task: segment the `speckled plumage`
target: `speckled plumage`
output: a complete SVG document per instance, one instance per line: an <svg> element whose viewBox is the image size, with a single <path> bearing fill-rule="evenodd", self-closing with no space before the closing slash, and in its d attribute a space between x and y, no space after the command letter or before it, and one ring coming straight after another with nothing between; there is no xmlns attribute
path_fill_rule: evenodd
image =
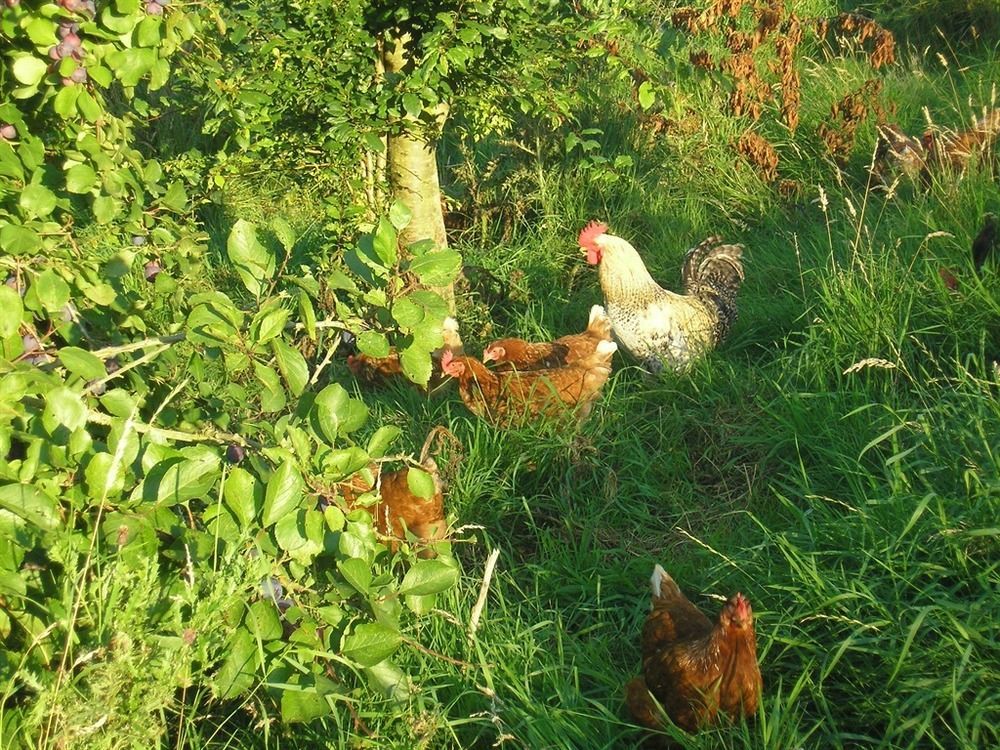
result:
<svg viewBox="0 0 1000 750"><path fill-rule="evenodd" d="M581 246L588 251L588 259L599 264L599 277L614 335L620 346L628 351L650 371L659 371L665 365L677 370L683 370L695 359L716 346L729 332L737 316L736 297L743 280L742 246L723 244L718 237L711 237L687 252L682 271L683 295L662 288L653 280L635 248L624 239L605 233L597 234L591 229L581 233Z"/></svg>

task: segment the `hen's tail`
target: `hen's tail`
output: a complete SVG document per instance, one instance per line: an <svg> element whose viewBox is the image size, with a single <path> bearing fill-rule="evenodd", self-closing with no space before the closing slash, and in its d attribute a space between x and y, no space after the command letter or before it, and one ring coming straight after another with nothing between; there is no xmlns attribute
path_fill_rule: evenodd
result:
<svg viewBox="0 0 1000 750"><path fill-rule="evenodd" d="M974 267L977 272L981 272L983 266L987 258L996 248L998 236L998 221L996 215L988 212L984 217L984 225L974 240L972 247L972 251Z"/></svg>
<svg viewBox="0 0 1000 750"><path fill-rule="evenodd" d="M594 305L591 309L587 329L587 333L592 337L604 340L610 340L612 327L611 321L602 305Z"/></svg>
<svg viewBox="0 0 1000 750"><path fill-rule="evenodd" d="M978 119L975 130L983 133L986 138L990 138L1000 133L1000 109L995 109Z"/></svg>
<svg viewBox="0 0 1000 750"><path fill-rule="evenodd" d="M687 252L682 271L683 288L686 294L696 297L718 312L717 340L722 340L728 333L737 316L736 298L745 276L742 261L743 245L723 244L720 237L712 236Z"/></svg>

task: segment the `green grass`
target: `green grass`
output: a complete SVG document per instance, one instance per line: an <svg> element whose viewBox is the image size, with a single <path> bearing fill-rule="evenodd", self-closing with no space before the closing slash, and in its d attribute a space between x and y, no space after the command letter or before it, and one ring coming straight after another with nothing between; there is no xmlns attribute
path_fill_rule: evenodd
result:
<svg viewBox="0 0 1000 750"><path fill-rule="evenodd" d="M986 169L961 181L943 181L926 194L904 187L896 198L865 194L861 155L838 183L811 136L832 102L865 79L860 65L837 62L808 66L800 131L801 155L782 167L806 186L803 201L783 205L728 147L744 126L718 115L712 95L688 91L705 124L696 134L643 142L629 118L611 123L595 108L606 154L634 153L636 165L616 180L598 179L569 160L542 164L543 179L519 196L533 205L538 222L472 228L457 242L465 257L510 284L512 299L497 315L472 297L460 301L471 348L487 343L468 331L488 322L486 339L503 335L554 336L583 327L589 306L601 300L595 273L581 263L573 240L583 221L597 217L636 242L655 275L675 286L682 252L709 231L746 244L747 275L739 322L730 340L684 376L644 377L623 358L591 420L575 435L540 428L501 433L471 417L454 395L429 401L403 387L360 393L373 410L372 424L400 424L413 450L433 425L444 424L458 437L447 500L464 577L408 634L428 651L406 650L399 665L416 680L407 721L377 689L358 692L325 724L281 726L259 692L235 709L164 686L178 683L151 614L129 609L115 627L133 639L77 677L58 711L92 726L87 707L104 692L116 716L134 717L118 737L98 746L82 735L68 739L66 747L319 748L631 748L643 737L623 712L623 685L639 668L638 643L652 564L663 563L694 601L710 611L737 589L753 602L765 691L758 719L685 739L690 748L984 748L997 745L1000 722L1000 397L992 361L1000 357L1000 263L995 259L980 280L973 274L968 249L983 212L1000 208L997 176ZM944 66L933 56L902 49L903 63L886 74L886 97L898 104L900 122L919 128L925 104L939 121L957 125L991 98L989 82L1000 76L1000 50L979 48ZM290 201L246 187L227 190L227 205L206 215L217 252L230 215L261 218L290 209L300 231L322 224L319 198ZM156 599L155 582L113 568L102 572L86 601L99 621L113 609L107 593L125 585L140 602ZM468 626L488 553L501 551L479 631L470 639ZM937 272L946 265L959 279L959 290L949 291ZM205 600L221 608L228 593L222 584ZM334 363L331 377L350 384L345 366Z"/></svg>

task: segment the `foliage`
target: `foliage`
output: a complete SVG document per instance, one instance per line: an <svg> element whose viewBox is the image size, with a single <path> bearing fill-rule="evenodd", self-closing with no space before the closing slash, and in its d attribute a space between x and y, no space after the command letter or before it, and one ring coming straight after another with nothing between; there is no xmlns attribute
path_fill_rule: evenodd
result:
<svg viewBox="0 0 1000 750"><path fill-rule="evenodd" d="M403 262L395 233L409 218L399 206L350 254L357 278L331 260L320 280L297 261L295 231L280 218L270 224L277 246L262 242L254 225L239 219L229 233L223 261L243 288L205 290L205 235L194 228L185 183L164 177L172 169L138 149L157 92L167 84L171 56L201 33L200 19L169 3L119 1L101 7L67 0L60 5L6 2L0 18L6 63L0 73L0 244L7 283L0 287L0 533L4 552L0 561L0 673L4 687L0 719L5 745L114 746L163 740L179 689L218 703L254 701L277 708L290 723L330 714L364 681L405 705L410 680L392 660L412 625L459 576L446 547L437 559L413 562L400 579L399 562L415 560L407 546L391 557L363 507L347 512L337 485L383 461L399 429L366 430L368 409L342 387L321 377L341 341L341 330L353 329L370 350L398 330L407 336L404 364L415 380L426 380L444 316L442 299L403 282L449 283L461 265L458 253L422 246ZM316 319L320 288L341 290L336 319ZM79 700L120 684L103 704L81 711ZM132 236L127 248L107 237Z"/></svg>

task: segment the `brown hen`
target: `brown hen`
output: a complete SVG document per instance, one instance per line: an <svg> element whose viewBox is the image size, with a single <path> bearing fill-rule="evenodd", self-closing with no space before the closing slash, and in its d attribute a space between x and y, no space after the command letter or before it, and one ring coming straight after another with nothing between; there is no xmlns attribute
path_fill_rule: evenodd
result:
<svg viewBox="0 0 1000 750"><path fill-rule="evenodd" d="M461 397L466 406L476 415L497 426L506 427L522 424L539 418L566 419L574 413L580 421L587 417L611 371L611 359L618 346L613 341L600 341L592 354L569 366L523 371L494 372L474 357L454 357L450 352L442 356L442 371L457 379Z"/></svg>
<svg viewBox="0 0 1000 750"><path fill-rule="evenodd" d="M591 309L588 325L584 332L561 337L551 342L529 342L523 339L511 338L500 339L487 346L483 353L483 362L493 361L497 363L493 369L499 373L513 370L524 371L543 369L573 365L593 355L600 341L611 341L611 322L601 305L594 305Z"/></svg>
<svg viewBox="0 0 1000 750"><path fill-rule="evenodd" d="M663 712L679 727L691 733L714 722L720 712L732 718L753 715L757 709L762 688L762 680L757 661L755 633L751 606L741 593L737 593L724 604L716 622L712 622L685 597L675 582L660 566L656 564L652 577L652 610L645 622L642 637L643 675L630 681L626 688L626 701L635 722L652 729L661 729Z"/></svg>
<svg viewBox="0 0 1000 750"><path fill-rule="evenodd" d="M376 532L389 540L390 549L396 552L399 542L406 540L407 531L427 545L418 554L422 557L432 557L436 554L429 545L446 538L447 526L444 513L443 489L437 465L433 458L426 457L421 464L424 471L428 472L434 480L434 494L428 499L419 497L410 490L408 482L409 467L382 474L380 464L372 464L367 468L374 480L370 481L360 473L339 484L338 489L349 511L361 506L371 514ZM359 501L362 495L378 488L378 499L372 504L361 505Z"/></svg>

